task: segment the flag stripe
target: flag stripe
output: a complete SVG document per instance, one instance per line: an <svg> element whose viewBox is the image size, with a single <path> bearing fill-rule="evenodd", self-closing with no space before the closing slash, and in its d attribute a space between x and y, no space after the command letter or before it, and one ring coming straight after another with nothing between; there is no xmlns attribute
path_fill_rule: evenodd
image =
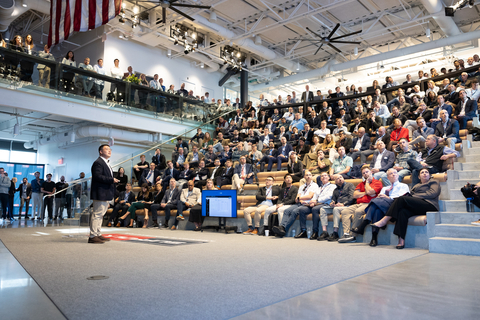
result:
<svg viewBox="0 0 480 320"><path fill-rule="evenodd" d="M49 46L56 44L67 39L74 32L79 32L91 30L107 23L118 15L121 9L122 0L51 0L50 17L50 29L48 39Z"/></svg>

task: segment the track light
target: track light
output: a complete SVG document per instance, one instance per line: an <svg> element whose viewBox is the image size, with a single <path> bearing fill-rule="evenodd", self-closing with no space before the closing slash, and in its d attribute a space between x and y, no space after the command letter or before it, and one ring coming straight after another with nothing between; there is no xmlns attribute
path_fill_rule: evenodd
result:
<svg viewBox="0 0 480 320"><path fill-rule="evenodd" d="M296 70L299 71L300 69L300 64L298 61L297 64Z"/></svg>
<svg viewBox="0 0 480 320"><path fill-rule="evenodd" d="M357 56L358 54L358 47L355 47L354 50L354 55Z"/></svg>
<svg viewBox="0 0 480 320"><path fill-rule="evenodd" d="M27 7L27 1L26 0L23 0L21 1L22 7Z"/></svg>
<svg viewBox="0 0 480 320"><path fill-rule="evenodd" d="M20 134L20 127L18 123L17 122L14 126L13 131L14 136L16 136Z"/></svg>
<svg viewBox="0 0 480 320"><path fill-rule="evenodd" d="M200 65L201 68L204 68L204 64L203 61Z"/></svg>
<svg viewBox="0 0 480 320"><path fill-rule="evenodd" d="M75 142L76 137L75 132L72 132L70 135L70 142L73 143Z"/></svg>
<svg viewBox="0 0 480 320"><path fill-rule="evenodd" d="M217 16L215 12L213 11L211 11L210 14L209 21L212 22L217 21Z"/></svg>
<svg viewBox="0 0 480 320"><path fill-rule="evenodd" d="M133 8L133 12L135 15L139 13L139 7L138 6L134 6Z"/></svg>
<svg viewBox="0 0 480 320"><path fill-rule="evenodd" d="M168 49L167 53L167 57L168 55L170 58L171 54L171 49Z"/></svg>
<svg viewBox="0 0 480 320"><path fill-rule="evenodd" d="M262 44L262 40L260 36L257 35L255 38L255 43L256 45L260 45Z"/></svg>
<svg viewBox="0 0 480 320"><path fill-rule="evenodd" d="M426 31L426 37L429 38L430 38L431 32L430 33L430 28L427 28Z"/></svg>

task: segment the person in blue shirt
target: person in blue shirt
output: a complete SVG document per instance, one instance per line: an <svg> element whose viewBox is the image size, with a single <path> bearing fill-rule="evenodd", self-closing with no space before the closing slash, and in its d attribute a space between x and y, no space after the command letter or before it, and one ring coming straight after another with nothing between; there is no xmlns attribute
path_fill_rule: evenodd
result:
<svg viewBox="0 0 480 320"><path fill-rule="evenodd" d="M300 117L300 113L296 113L295 115L295 119L291 122L289 129L290 132L292 132L294 127L297 127L299 131L302 131L304 129L304 125L308 122L305 119Z"/></svg>

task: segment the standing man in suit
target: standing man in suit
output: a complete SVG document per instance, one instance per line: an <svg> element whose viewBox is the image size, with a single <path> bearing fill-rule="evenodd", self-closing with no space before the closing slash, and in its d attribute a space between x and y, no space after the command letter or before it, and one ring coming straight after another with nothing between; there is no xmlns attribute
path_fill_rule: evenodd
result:
<svg viewBox="0 0 480 320"><path fill-rule="evenodd" d="M107 227L112 227L112 225L117 227L121 227L121 223L117 220L127 212L130 206L136 199L134 192L132 191L132 187L131 183L127 183L125 187L127 187L125 191L120 192L119 196L115 200L115 204L113 210L110 214L108 221Z"/></svg>
<svg viewBox="0 0 480 320"><path fill-rule="evenodd" d="M161 149L159 148L157 148L153 157L152 158L152 162L155 163L156 167L157 170L162 171L166 168L166 159L164 155L162 154L161 153Z"/></svg>
<svg viewBox="0 0 480 320"><path fill-rule="evenodd" d="M20 191L20 199L19 216L19 220L21 219L21 215L24 204L25 204L25 220L29 220L28 214L29 208L29 204L31 197L32 194L31 185L28 181L26 177L24 177L22 181L22 185L21 183L16 191Z"/></svg>
<svg viewBox="0 0 480 320"><path fill-rule="evenodd" d="M370 165L371 171L373 173L373 177L378 180L385 174L388 169L392 168L395 160L395 156L394 152L386 150L386 146L382 140L377 140L376 145L377 150L374 152L372 161Z"/></svg>
<svg viewBox="0 0 480 320"><path fill-rule="evenodd" d="M266 209L275 205L280 194L280 188L277 186L273 186L274 178L270 176L266 178L265 183L266 184L265 188L260 188L256 194L256 198L257 202L255 206L249 207L244 209L244 217L248 226L248 230L242 234L250 235L252 234L254 235L258 234L258 230L260 226L261 215ZM252 224L251 214L254 213L254 227Z"/></svg>
<svg viewBox="0 0 480 320"><path fill-rule="evenodd" d="M232 160L228 159L225 164L225 168L218 168L218 170L213 169L211 177L216 178L212 181L216 182L217 185L220 190L223 185L227 185L232 184L232 178L234 173L234 169L232 166ZM217 172L220 171L220 173Z"/></svg>
<svg viewBox="0 0 480 320"><path fill-rule="evenodd" d="M156 182L160 179L160 173L157 169L156 171L156 166L154 162L151 162L149 166L151 168L148 170L144 170L140 179L140 183L139 184L140 186L146 183L150 186L154 186Z"/></svg>
<svg viewBox="0 0 480 320"><path fill-rule="evenodd" d="M119 180L113 177L113 172L108 160L111 156L111 149L108 144L104 144L99 147L99 157L93 164L91 170L92 175L91 190L91 198L93 201L93 212L91 216L90 227L90 234L88 243L101 244L110 240L101 235L101 228L104 214L105 214L108 208L108 203L114 198L115 184L119 182Z"/></svg>
<svg viewBox="0 0 480 320"><path fill-rule="evenodd" d="M440 113L441 122L437 124L435 131L435 135L439 138L437 143L446 143L453 150L455 150L455 143L461 141L459 135L459 125L458 121L454 119L450 119L446 110L441 110Z"/></svg>
<svg viewBox="0 0 480 320"><path fill-rule="evenodd" d="M172 178L176 181L178 179L179 175L179 171L173 167L173 162L169 160L167 163L167 169L165 169L165 170L162 177L162 186L164 190L166 189L169 184L169 182Z"/></svg>
<svg viewBox="0 0 480 320"><path fill-rule="evenodd" d="M313 92L309 91L309 85L306 85L305 87L306 91L302 93L301 101L302 100L304 102L309 102L314 100L314 96Z"/></svg>
<svg viewBox="0 0 480 320"><path fill-rule="evenodd" d="M180 198L177 203L177 216L175 220L174 225L170 228L173 230L177 229L178 221L185 219L183 214L184 210L195 207L201 210L201 192L199 188L195 188L193 180L189 180L187 184L187 188L182 190L181 195L180 193Z"/></svg>
<svg viewBox="0 0 480 320"><path fill-rule="evenodd" d="M455 112L454 118L458 121L460 125L460 129L466 129L468 121L473 119L476 115L478 107L476 100L470 100L467 96L465 89L461 89L458 93L460 97L460 100L456 107Z"/></svg>
<svg viewBox="0 0 480 320"><path fill-rule="evenodd" d="M252 165L246 163L246 156L241 156L240 159L240 163L235 167L233 176L232 181L232 185L231 189L236 189L241 192L243 191L243 187L244 183L250 184L253 183L253 170Z"/></svg>
<svg viewBox="0 0 480 320"><path fill-rule="evenodd" d="M361 126L358 130L357 137L353 139L352 143L352 147L350 148L348 156L350 156L353 160L354 161L360 156L363 151L369 150L371 143L370 138L365 132L365 128Z"/></svg>

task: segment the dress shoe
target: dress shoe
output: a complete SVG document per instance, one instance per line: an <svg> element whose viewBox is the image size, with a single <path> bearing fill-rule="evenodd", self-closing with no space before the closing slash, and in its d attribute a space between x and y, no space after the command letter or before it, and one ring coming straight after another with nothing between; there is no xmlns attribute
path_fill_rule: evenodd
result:
<svg viewBox="0 0 480 320"><path fill-rule="evenodd" d="M159 226L157 222L155 220L152 225L152 228L159 228Z"/></svg>
<svg viewBox="0 0 480 320"><path fill-rule="evenodd" d="M309 239L312 240L316 240L318 237L318 233L316 232L314 232Z"/></svg>
<svg viewBox="0 0 480 320"><path fill-rule="evenodd" d="M119 222L118 222L115 227L121 227L121 223Z"/></svg>
<svg viewBox="0 0 480 320"><path fill-rule="evenodd" d="M372 247L376 247L377 245L378 244L376 239L373 239L371 240L369 245Z"/></svg>
<svg viewBox="0 0 480 320"><path fill-rule="evenodd" d="M111 241L111 239L110 238L106 238L101 235L97 237L104 241Z"/></svg>
<svg viewBox="0 0 480 320"><path fill-rule="evenodd" d="M258 235L258 231L259 230L255 229L250 233L253 235Z"/></svg>
<svg viewBox="0 0 480 320"><path fill-rule="evenodd" d="M282 226L276 226L274 227L273 228L273 232L277 235L281 237L285 236L286 231L284 227Z"/></svg>
<svg viewBox="0 0 480 320"><path fill-rule="evenodd" d="M380 227L376 226L373 222L371 225L370 223L370 226L375 228L379 228L383 230L385 230L387 226L387 225Z"/></svg>
<svg viewBox="0 0 480 320"><path fill-rule="evenodd" d="M397 244L396 249L404 249L405 245L398 245Z"/></svg>
<svg viewBox="0 0 480 320"><path fill-rule="evenodd" d="M337 232L333 232L329 238L327 240L331 242L336 241L338 241L339 237L338 233Z"/></svg>
<svg viewBox="0 0 480 320"><path fill-rule="evenodd" d="M304 230L299 233L300 234L295 235L294 239L295 238L306 238L308 237L307 232L308 231Z"/></svg>
<svg viewBox="0 0 480 320"><path fill-rule="evenodd" d="M163 225L163 229L164 228L168 229L169 227L168 222L167 222Z"/></svg>
<svg viewBox="0 0 480 320"><path fill-rule="evenodd" d="M98 237L90 237L89 236L88 243L101 244L105 243L106 242Z"/></svg>
<svg viewBox="0 0 480 320"><path fill-rule="evenodd" d="M319 237L316 239L319 241L324 241L328 239L330 235L327 233L329 232L323 231Z"/></svg>
<svg viewBox="0 0 480 320"><path fill-rule="evenodd" d="M194 230L195 231L200 231L201 229L201 227L200 226L196 226Z"/></svg>
<svg viewBox="0 0 480 320"><path fill-rule="evenodd" d="M129 226L126 227L128 228L133 228L133 225L129 225Z"/></svg>
<svg viewBox="0 0 480 320"><path fill-rule="evenodd" d="M112 223L110 222L108 222L107 227L112 227Z"/></svg>

